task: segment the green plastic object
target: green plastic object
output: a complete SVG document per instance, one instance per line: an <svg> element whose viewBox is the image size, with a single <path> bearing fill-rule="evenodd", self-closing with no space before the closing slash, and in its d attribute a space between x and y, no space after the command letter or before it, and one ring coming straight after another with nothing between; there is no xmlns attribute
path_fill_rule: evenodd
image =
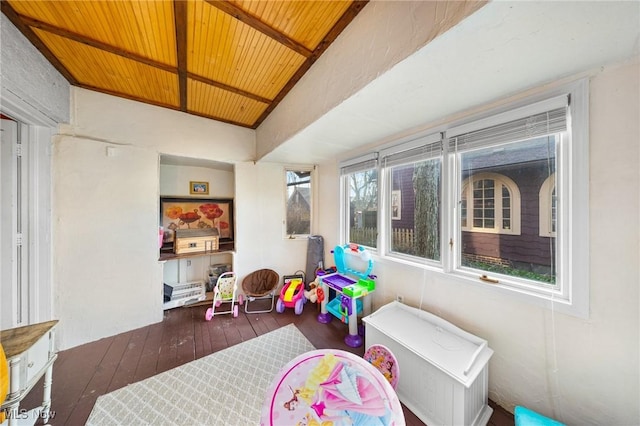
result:
<svg viewBox="0 0 640 426"><path fill-rule="evenodd" d="M357 298L365 296L370 292L375 291L375 281L371 279L366 279L360 278L357 283L347 286L343 288L343 293L348 296Z"/></svg>

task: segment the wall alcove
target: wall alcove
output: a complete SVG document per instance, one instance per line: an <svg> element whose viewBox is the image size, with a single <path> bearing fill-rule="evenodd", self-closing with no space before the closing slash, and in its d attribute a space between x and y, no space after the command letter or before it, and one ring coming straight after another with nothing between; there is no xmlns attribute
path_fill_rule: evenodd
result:
<svg viewBox="0 0 640 426"><path fill-rule="evenodd" d="M160 181L159 185L160 197L173 197L197 200L220 199L234 199L235 191L235 169L233 164L229 163L193 158L160 154L159 170ZM233 269L234 243L225 242L221 244L218 251L175 255L171 249L164 248L160 249L159 259L163 264L163 285L176 286L201 282L205 284L206 292L206 298L195 303L208 303L212 297L210 280L211 272L216 271ZM200 193L193 193L192 188L193 182L204 183L207 191ZM180 302L168 303L165 297L164 309L184 305ZM192 304L193 300L187 300L186 304ZM159 217L159 227L163 219ZM159 216L162 214L159 203ZM234 220L230 222L235 224Z"/></svg>

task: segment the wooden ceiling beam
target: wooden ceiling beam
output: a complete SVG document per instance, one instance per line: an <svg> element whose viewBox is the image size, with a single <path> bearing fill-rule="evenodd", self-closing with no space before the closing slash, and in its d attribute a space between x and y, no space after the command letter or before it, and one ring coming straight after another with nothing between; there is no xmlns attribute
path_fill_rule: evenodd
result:
<svg viewBox="0 0 640 426"><path fill-rule="evenodd" d="M269 104L272 102L271 100L243 90L236 87L230 86L220 82L212 80L206 78L190 72L187 73L188 78L225 90L254 100L262 103Z"/></svg>
<svg viewBox="0 0 640 426"><path fill-rule="evenodd" d="M268 99L232 86L188 72L188 9L187 0L173 0L174 24L175 22L176 64L167 64L91 38L87 36L54 26L30 17L19 14L7 0L0 0L1 10L9 19L36 48L64 77L72 85L88 89L188 113L254 129L258 127L276 107L308 70L370 0L355 0L313 51L230 2L219 0L203 0L210 5L301 55L306 59L293 76L278 93L274 99ZM37 34L39 30L127 59L177 75L178 95L177 104L168 105L103 88L93 87L77 80L71 72L54 54ZM188 109L188 82L189 78L267 105L266 109L253 124L247 124L195 112Z"/></svg>
<svg viewBox="0 0 640 426"><path fill-rule="evenodd" d="M186 2L179 0L174 0L174 10L176 34L176 50L177 68L153 60L79 34L53 26L44 22L28 17L16 14L15 15L25 28L32 33L34 38L48 50L37 35L32 31L31 27L40 29L77 42L132 60L178 75L179 88L180 110L186 113L187 107L187 79L190 78L212 86L244 96L263 103L270 104L271 100L243 90L188 72L187 67L187 27ZM73 81L66 79L72 84L82 87L74 78ZM3 9L6 2L2 1ZM65 70L64 66L60 64Z"/></svg>
<svg viewBox="0 0 640 426"><path fill-rule="evenodd" d="M131 100L139 102L173 110L179 110L179 108L174 105L160 102L152 100L148 98L140 97L122 92L99 87L88 84L78 83L74 85L76 86L85 89L106 94L117 97Z"/></svg>
<svg viewBox="0 0 640 426"><path fill-rule="evenodd" d="M258 31L293 50L307 58L308 58L314 53L306 47L273 28L267 24L231 3L223 0L205 0L207 3L223 12L248 25Z"/></svg>
<svg viewBox="0 0 640 426"><path fill-rule="evenodd" d="M370 0L355 0L331 29L313 52L301 66L274 99L269 106L256 121L252 127L253 129L257 128L276 107L293 87L297 83L313 64L324 52L347 26L360 12Z"/></svg>
<svg viewBox="0 0 640 426"><path fill-rule="evenodd" d="M0 3L0 10L21 32L36 48L53 66L70 84L75 85L79 84L77 80L40 39L30 27L24 22L22 17L11 7L7 1L3 0Z"/></svg>
<svg viewBox="0 0 640 426"><path fill-rule="evenodd" d="M187 109L187 53L187 4L185 0L174 0L174 12L176 39L176 46L177 68L179 87L180 110L186 113Z"/></svg>
<svg viewBox="0 0 640 426"><path fill-rule="evenodd" d="M161 69L168 72L175 73L176 71L175 67L165 64L119 48L79 34L57 27L51 25L25 16L18 16L28 26L29 30L33 27L92 47L104 51L129 59L157 68ZM41 43L40 39L36 36L37 40ZM6 4L3 0L2 5Z"/></svg>

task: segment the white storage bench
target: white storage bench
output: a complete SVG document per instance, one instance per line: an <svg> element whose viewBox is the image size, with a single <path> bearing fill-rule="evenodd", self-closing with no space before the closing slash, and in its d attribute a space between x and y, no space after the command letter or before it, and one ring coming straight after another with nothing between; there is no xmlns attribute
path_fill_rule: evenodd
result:
<svg viewBox="0 0 640 426"><path fill-rule="evenodd" d="M493 411L488 405L488 362L493 353L485 340L475 336L432 314L395 301L386 305L363 319L365 326L365 342L366 348L374 344L381 344L389 348L397 358L400 370L397 391L400 400L418 417L429 426L444 425L486 425Z"/></svg>

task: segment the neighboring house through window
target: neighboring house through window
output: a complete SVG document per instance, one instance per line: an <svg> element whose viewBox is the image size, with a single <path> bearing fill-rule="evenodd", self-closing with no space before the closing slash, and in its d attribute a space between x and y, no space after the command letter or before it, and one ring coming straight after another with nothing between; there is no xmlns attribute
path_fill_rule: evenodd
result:
<svg viewBox="0 0 640 426"><path fill-rule="evenodd" d="M466 179L463 185L461 195L461 228L466 231L487 232L520 235L520 193L517 186L510 178L494 173L478 173Z"/></svg>

